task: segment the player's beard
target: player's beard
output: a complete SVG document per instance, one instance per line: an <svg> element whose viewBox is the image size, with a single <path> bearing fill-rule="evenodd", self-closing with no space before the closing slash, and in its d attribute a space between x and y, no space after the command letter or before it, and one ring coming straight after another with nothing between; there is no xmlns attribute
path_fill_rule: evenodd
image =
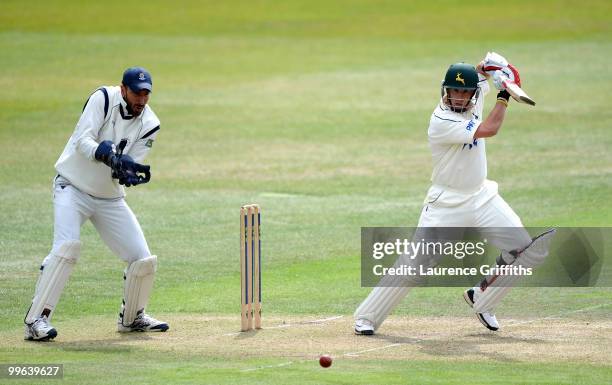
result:
<svg viewBox="0 0 612 385"><path fill-rule="evenodd" d="M145 105L137 105L142 107L140 109L138 112L134 110L133 105L135 104L131 104L125 97L124 100L126 103L126 108L129 114L135 117L139 116L144 110Z"/></svg>

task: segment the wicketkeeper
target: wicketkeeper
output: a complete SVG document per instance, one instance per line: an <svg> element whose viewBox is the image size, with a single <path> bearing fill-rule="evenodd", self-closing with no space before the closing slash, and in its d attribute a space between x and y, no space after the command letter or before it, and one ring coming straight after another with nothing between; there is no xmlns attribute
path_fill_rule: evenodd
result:
<svg viewBox="0 0 612 385"><path fill-rule="evenodd" d="M52 339L57 336L57 330L51 325L50 321L63 289L80 255L80 230L84 222L89 219L111 251L128 263L124 275L124 296L118 320L118 332L145 331L166 331L169 327L167 323L155 319L144 312L152 289L158 258L151 254L140 225L125 200L125 187L147 183L150 179L150 167L142 163L152 146L160 129L160 121L147 103L152 89L152 80L149 72L139 66L126 69L120 86L103 86L94 91L85 103L82 113L74 131L55 165L57 175L54 180L54 233L53 244L50 254L43 260L32 303L25 317L25 339L38 341Z"/></svg>

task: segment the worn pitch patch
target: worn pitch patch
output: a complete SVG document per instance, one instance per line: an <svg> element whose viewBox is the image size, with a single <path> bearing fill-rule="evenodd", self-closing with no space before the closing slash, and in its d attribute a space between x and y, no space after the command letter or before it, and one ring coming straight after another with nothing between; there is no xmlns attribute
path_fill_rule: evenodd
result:
<svg viewBox="0 0 612 385"><path fill-rule="evenodd" d="M317 359L322 352L338 357L355 360L437 360L525 362L577 362L608 365L612 360L612 353L608 348L612 343L612 320L547 318L521 324L525 319L502 319L501 330L497 332L487 331L475 317L390 317L374 336L354 336L352 317L336 315L303 317L289 316L268 316L264 318L264 329L239 333L240 319L234 316L212 316L156 314L171 325L167 333L138 333L120 334L115 331L114 317L87 317L77 321L69 320L54 323L60 334L53 343L54 347L67 350L110 352L132 351L140 349L182 355L220 356L228 359L278 357L291 361ZM0 335L0 346L15 344L15 336L3 331ZM22 342L23 347L35 348L35 344ZM90 325L85 333L81 332L83 323Z"/></svg>

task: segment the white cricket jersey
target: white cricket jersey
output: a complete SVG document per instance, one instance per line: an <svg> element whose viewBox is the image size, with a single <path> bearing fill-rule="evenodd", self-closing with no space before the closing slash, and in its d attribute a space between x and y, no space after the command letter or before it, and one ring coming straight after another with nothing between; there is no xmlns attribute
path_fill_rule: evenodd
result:
<svg viewBox="0 0 612 385"><path fill-rule="evenodd" d="M160 127L160 121L150 107L146 105L143 111L137 118L129 114L119 86L98 88L90 97L86 103L80 118L72 135L55 165L57 172L79 190L98 198L116 198L125 196L124 187L118 183L118 179L112 179L110 167L95 159L94 155L99 143L105 140L109 140L118 145L122 139L127 139L127 144L123 153L131 156L135 162L142 163L151 147Z"/></svg>
<svg viewBox="0 0 612 385"><path fill-rule="evenodd" d="M479 84L480 92L474 107L468 111L463 113L454 112L441 101L432 114L428 130L429 145L432 153L433 169L431 180L433 185L428 194L426 202L430 202L434 199L447 200L443 203L451 205L460 203L478 192L483 188L487 173L487 164L484 138L474 139L474 135L482 121L483 108L485 96L489 90L489 86L485 77L479 74ZM446 194L440 193L447 190Z"/></svg>

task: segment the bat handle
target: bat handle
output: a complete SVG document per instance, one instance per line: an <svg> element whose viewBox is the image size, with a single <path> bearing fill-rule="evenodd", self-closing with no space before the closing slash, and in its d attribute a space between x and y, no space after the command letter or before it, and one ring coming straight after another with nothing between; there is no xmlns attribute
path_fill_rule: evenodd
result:
<svg viewBox="0 0 612 385"><path fill-rule="evenodd" d="M123 138L125 139L122 139L117 147L117 152L116 150L117 155L122 155L125 148L127 144L127 139Z"/></svg>

